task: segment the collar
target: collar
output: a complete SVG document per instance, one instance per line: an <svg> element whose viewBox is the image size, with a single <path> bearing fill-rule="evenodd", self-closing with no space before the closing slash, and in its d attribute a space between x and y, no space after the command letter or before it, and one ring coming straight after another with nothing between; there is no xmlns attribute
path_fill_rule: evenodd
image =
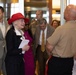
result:
<svg viewBox="0 0 76 75"><path fill-rule="evenodd" d="M16 35L22 35L20 36L24 35L23 31L21 30L17 30L19 29L15 28Z"/></svg>

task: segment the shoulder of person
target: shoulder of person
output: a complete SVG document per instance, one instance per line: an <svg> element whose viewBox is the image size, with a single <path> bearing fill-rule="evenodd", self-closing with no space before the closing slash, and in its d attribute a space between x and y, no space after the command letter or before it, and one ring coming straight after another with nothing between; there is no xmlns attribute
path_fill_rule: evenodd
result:
<svg viewBox="0 0 76 75"><path fill-rule="evenodd" d="M7 34L14 34L15 32L13 27L11 26L9 30L8 29Z"/></svg>
<svg viewBox="0 0 76 75"><path fill-rule="evenodd" d="M33 19L30 24L30 25L37 24L37 21L34 19Z"/></svg>
<svg viewBox="0 0 76 75"><path fill-rule="evenodd" d="M55 30L55 28L54 28L49 24L47 24L47 28Z"/></svg>
<svg viewBox="0 0 76 75"><path fill-rule="evenodd" d="M39 30L40 28L40 26L38 25L36 25L36 30Z"/></svg>

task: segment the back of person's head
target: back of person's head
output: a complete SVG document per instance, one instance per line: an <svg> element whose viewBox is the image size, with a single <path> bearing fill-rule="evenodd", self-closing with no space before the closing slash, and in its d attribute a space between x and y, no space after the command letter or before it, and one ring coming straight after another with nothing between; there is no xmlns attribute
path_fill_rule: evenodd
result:
<svg viewBox="0 0 76 75"><path fill-rule="evenodd" d="M3 13L4 12L4 8L1 6L0 5L0 9Z"/></svg>
<svg viewBox="0 0 76 75"><path fill-rule="evenodd" d="M44 24L42 23L46 24L47 24L47 23L46 19L42 18L43 19L39 20L39 24Z"/></svg>
<svg viewBox="0 0 76 75"><path fill-rule="evenodd" d="M76 5L71 4L67 6L64 12L64 18L66 21L75 20L76 20Z"/></svg>

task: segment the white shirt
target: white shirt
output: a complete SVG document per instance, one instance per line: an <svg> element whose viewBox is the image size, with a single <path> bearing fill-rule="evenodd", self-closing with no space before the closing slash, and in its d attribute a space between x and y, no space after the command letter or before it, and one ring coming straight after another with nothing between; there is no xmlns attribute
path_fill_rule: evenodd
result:
<svg viewBox="0 0 76 75"><path fill-rule="evenodd" d="M2 32L3 37L5 38L5 23L3 22L2 24L0 21L0 28Z"/></svg>
<svg viewBox="0 0 76 75"><path fill-rule="evenodd" d="M21 37L22 35L21 40L25 39L24 34L25 33L21 30L18 30L16 27L15 30L16 35L21 35Z"/></svg>
<svg viewBox="0 0 76 75"><path fill-rule="evenodd" d="M42 34L43 30L41 30L40 35L40 39L39 37L40 41L39 39L39 45L41 45L42 41ZM46 41L47 31L47 26L45 30L44 29L45 39L45 43L46 45Z"/></svg>
<svg viewBox="0 0 76 75"><path fill-rule="evenodd" d="M23 37L24 33L22 30L18 30L16 27L15 30L16 35L20 35L23 36L19 39L24 40L25 40L25 39L24 35ZM22 51L22 54L26 53L24 52L26 51Z"/></svg>

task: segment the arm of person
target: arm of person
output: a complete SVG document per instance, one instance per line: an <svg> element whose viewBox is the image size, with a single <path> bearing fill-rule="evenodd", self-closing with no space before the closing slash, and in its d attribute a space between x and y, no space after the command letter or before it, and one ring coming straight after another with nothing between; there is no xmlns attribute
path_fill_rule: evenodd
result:
<svg viewBox="0 0 76 75"><path fill-rule="evenodd" d="M74 55L74 59L76 60L76 55Z"/></svg>
<svg viewBox="0 0 76 75"><path fill-rule="evenodd" d="M46 46L46 50L49 56L50 55L52 54L52 52L56 46L60 39L61 33L59 28L57 29L56 29L52 35L48 38L47 39Z"/></svg>
<svg viewBox="0 0 76 75"><path fill-rule="evenodd" d="M21 54L23 50L26 50L21 48L20 49L18 48L20 43L18 45L18 42L15 36L16 36L15 32L13 30L9 30L6 35L6 43L7 51L8 55L17 55Z"/></svg>
<svg viewBox="0 0 76 75"><path fill-rule="evenodd" d="M50 56L53 48L53 47L47 40L46 45L46 50L49 56Z"/></svg>

